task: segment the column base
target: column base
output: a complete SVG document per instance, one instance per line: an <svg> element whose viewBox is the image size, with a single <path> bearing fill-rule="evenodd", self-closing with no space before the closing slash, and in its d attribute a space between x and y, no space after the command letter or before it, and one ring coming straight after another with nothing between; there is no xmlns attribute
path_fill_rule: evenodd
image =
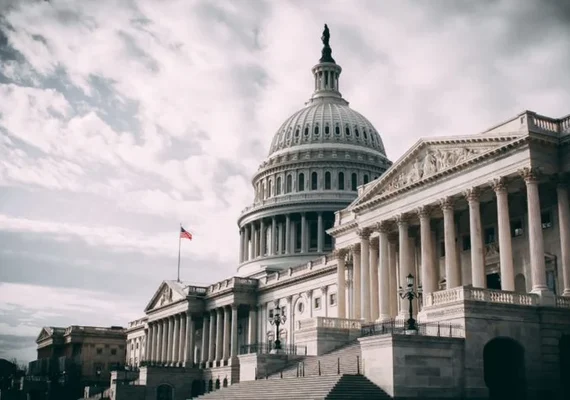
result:
<svg viewBox="0 0 570 400"><path fill-rule="evenodd" d="M392 319L392 317L388 314L381 314L378 319L376 319L375 323L379 324L382 323L390 322Z"/></svg>
<svg viewBox="0 0 570 400"><path fill-rule="evenodd" d="M544 306L555 306L556 302L554 293L550 291L547 287L536 287L538 288L533 288L530 293L539 295L539 305Z"/></svg>
<svg viewBox="0 0 570 400"><path fill-rule="evenodd" d="M570 297L570 289L565 289L562 294L563 297Z"/></svg>

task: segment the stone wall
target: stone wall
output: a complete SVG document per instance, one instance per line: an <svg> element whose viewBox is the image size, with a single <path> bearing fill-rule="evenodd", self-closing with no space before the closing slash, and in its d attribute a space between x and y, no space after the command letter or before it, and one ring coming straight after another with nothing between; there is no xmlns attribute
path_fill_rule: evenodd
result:
<svg viewBox="0 0 570 400"><path fill-rule="evenodd" d="M362 362L364 375L396 399L417 398L445 398L458 399L463 397L463 390L464 338L449 338L409 335L397 335L387 334L367 337L359 339L363 356Z"/></svg>
<svg viewBox="0 0 570 400"><path fill-rule="evenodd" d="M154 367L141 367L140 372L139 385L146 385L146 391L145 400L155 400L157 390L160 385L165 384L172 386L174 390L174 400L185 400L190 398L192 385L193 381L198 380L202 380L203 371L198 369L182 368ZM127 397L126 399L131 399Z"/></svg>
<svg viewBox="0 0 570 400"><path fill-rule="evenodd" d="M248 381L255 380L256 376L262 378L284 368L291 359L298 359L298 357L293 357L283 354L247 354L238 356L240 360L240 372L239 381Z"/></svg>
<svg viewBox="0 0 570 400"><path fill-rule="evenodd" d="M317 356L325 354L354 340L359 337L361 332L359 324L358 329L349 329L322 327L315 326L306 328L302 328L296 331L295 336L295 344L308 347L306 355L313 355Z"/></svg>

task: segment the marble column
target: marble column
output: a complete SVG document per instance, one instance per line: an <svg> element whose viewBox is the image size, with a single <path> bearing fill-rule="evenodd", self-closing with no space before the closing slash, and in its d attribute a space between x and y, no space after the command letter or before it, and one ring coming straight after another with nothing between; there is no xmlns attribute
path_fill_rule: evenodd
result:
<svg viewBox="0 0 570 400"><path fill-rule="evenodd" d="M267 239L265 224L263 219L261 219L260 222L260 229L259 233L260 237L259 244L259 256L261 257L265 256L266 252L266 237Z"/></svg>
<svg viewBox="0 0 570 400"><path fill-rule="evenodd" d="M230 350L231 340L230 336L231 330L231 307L224 307L224 318L223 341L223 354L223 358L225 361L230 359Z"/></svg>
<svg viewBox="0 0 570 400"><path fill-rule="evenodd" d="M242 229L241 228L239 232L240 236L240 240L239 255L239 263L241 263L243 262L244 250L244 230Z"/></svg>
<svg viewBox="0 0 570 400"><path fill-rule="evenodd" d="M361 319L361 255L361 251L360 244L352 245L353 261L353 278L352 276L353 284L353 310L352 314L354 319Z"/></svg>
<svg viewBox="0 0 570 400"><path fill-rule="evenodd" d="M397 250L398 234L388 234L388 238L389 244L388 248L389 260L389 285L390 311L390 315L393 319L397 316L398 312L398 296L397 292L398 286L398 262L399 256Z"/></svg>
<svg viewBox="0 0 570 400"><path fill-rule="evenodd" d="M155 360L157 363L161 363L163 359L162 354L163 350L163 346L165 342L164 339L164 328L163 324L161 320L156 321L158 329L157 328L157 333L156 350L155 348L156 353Z"/></svg>
<svg viewBox="0 0 570 400"><path fill-rule="evenodd" d="M270 255L274 256L276 254L278 246L277 245L277 224L276 217L274 216L272 217L271 234L271 247L269 252L269 256Z"/></svg>
<svg viewBox="0 0 570 400"><path fill-rule="evenodd" d="M231 316L231 355L232 359L238 356L238 352L238 348L237 350L238 344L238 307L234 304L231 308L232 315Z"/></svg>
<svg viewBox="0 0 570 400"><path fill-rule="evenodd" d="M531 266L532 288L532 293L536 293L541 295L545 294L547 295L551 294L547 286L546 279L546 271L543 236L539 195L539 187L537 175L537 170L530 168L525 168L520 172L526 184L527 194L528 220L529 231L528 237Z"/></svg>
<svg viewBox="0 0 570 400"><path fill-rule="evenodd" d="M172 356L173 340L174 322L172 317L168 317L167 320L167 325L168 327L166 339L167 344L166 347L165 362L169 364L172 362Z"/></svg>
<svg viewBox="0 0 570 400"><path fill-rule="evenodd" d="M418 214L420 221L420 235L421 257L421 267L422 287L425 294L437 291L437 276L436 269L434 264L432 235L430 222L431 210L429 207L425 206L418 209Z"/></svg>
<svg viewBox="0 0 570 400"><path fill-rule="evenodd" d="M378 270L379 262L378 264L379 256L379 238L375 237L370 240L370 252L369 271L370 281L369 285L370 319L372 321L376 321L379 317L379 277Z"/></svg>
<svg viewBox="0 0 570 400"><path fill-rule="evenodd" d="M361 307L361 318L367 321L371 321L370 292L370 229L363 229L359 231L361 251L361 283L360 287Z"/></svg>
<svg viewBox="0 0 570 400"><path fill-rule="evenodd" d="M210 324L209 313L203 315L202 331L201 354L201 362L206 363L209 359L209 326Z"/></svg>
<svg viewBox="0 0 570 400"><path fill-rule="evenodd" d="M243 246L244 244L243 253L243 260L244 262L250 260L250 226L251 225L247 224L244 227L244 241Z"/></svg>
<svg viewBox="0 0 570 400"><path fill-rule="evenodd" d="M250 307L249 313L248 324L248 343L249 345L253 345L257 343L257 312L256 307Z"/></svg>
<svg viewBox="0 0 570 400"><path fill-rule="evenodd" d="M252 259L256 259L258 257L259 241L259 234L258 236L259 231L257 227L254 223L251 224L252 228Z"/></svg>
<svg viewBox="0 0 570 400"><path fill-rule="evenodd" d="M333 253L337 260L337 300L338 304L337 307L337 318L347 318L346 313L346 269L345 265L346 249L335 249ZM308 308L312 308L312 304L309 303Z"/></svg>
<svg viewBox="0 0 570 400"><path fill-rule="evenodd" d="M377 271L379 291L378 306L379 312L378 321L380 322L388 320L391 318L390 279L390 258L389 249L390 245L388 239L389 227L387 223L380 223L376 226L379 233L379 254L378 258ZM393 282L394 286L396 286L396 282Z"/></svg>
<svg viewBox="0 0 570 400"><path fill-rule="evenodd" d="M212 363L215 359L215 355L216 335L216 313L213 309L210 313L209 324L210 324L209 328L208 351L208 361Z"/></svg>
<svg viewBox="0 0 570 400"><path fill-rule="evenodd" d="M180 325L179 316L175 314L172 318L173 322L173 330L171 335L172 345L170 359L172 365L178 364L179 337L179 333Z"/></svg>
<svg viewBox="0 0 570 400"><path fill-rule="evenodd" d="M258 306L258 334L257 336L259 343L265 343L266 341L265 323L264 323L266 319L266 307L263 303Z"/></svg>
<svg viewBox="0 0 570 400"><path fill-rule="evenodd" d="M216 311L217 311L216 316L216 334L215 361L218 362L222 361L224 359L223 350L223 334L224 326L223 319L225 311L223 307L219 307Z"/></svg>
<svg viewBox="0 0 570 400"><path fill-rule="evenodd" d="M181 313L183 314L179 314L179 321L180 327L178 337L178 355L177 360L180 366L184 366L185 359L186 341L186 313Z"/></svg>
<svg viewBox="0 0 570 400"><path fill-rule="evenodd" d="M317 252L322 253L324 250L324 233L325 235L323 224L323 217L322 212L318 212L317 221Z"/></svg>
<svg viewBox="0 0 570 400"><path fill-rule="evenodd" d="M152 360L153 342L153 334L154 326L150 323L148 323L148 327L146 335L146 342L144 358L145 361L149 361Z"/></svg>
<svg viewBox="0 0 570 400"><path fill-rule="evenodd" d="M286 214L285 229L285 254L290 254L291 252L291 219L290 214Z"/></svg>
<svg viewBox="0 0 570 400"><path fill-rule="evenodd" d="M401 288L406 289L406 281L408 274L412 273L412 269L410 263L410 245L408 220L406 215L397 215L396 221L398 226L399 240L399 261L400 273L399 278ZM399 317L408 318L408 300L404 299L400 299L400 310Z"/></svg>
<svg viewBox="0 0 570 400"><path fill-rule="evenodd" d="M464 194L468 202L469 208L470 234L470 241L471 247L470 251L471 257L471 263L472 285L476 288L486 288L487 286L486 282L485 259L483 240L480 206L480 199L479 201L480 192L478 188L474 187L466 190Z"/></svg>
<svg viewBox="0 0 570 400"><path fill-rule="evenodd" d="M558 212L561 249L561 263L563 288L562 296L570 297L570 210L568 192L568 183L564 182L559 182L557 186Z"/></svg>
<svg viewBox="0 0 570 400"><path fill-rule="evenodd" d="M284 225L281 221L278 225L279 226L278 231L278 254L280 255L284 253L283 247L284 243Z"/></svg>
<svg viewBox="0 0 570 400"><path fill-rule="evenodd" d="M304 213L301 213L301 253L307 253L308 251L308 238L306 213L302 212Z"/></svg>
<svg viewBox="0 0 570 400"><path fill-rule="evenodd" d="M185 339L183 360L184 366L192 368L194 364L194 333L195 335L194 321L190 312L187 311L185 319L185 334L184 339Z"/></svg>
<svg viewBox="0 0 570 400"><path fill-rule="evenodd" d="M313 317L313 299L313 291L311 290L309 290L305 292L306 298L307 296L308 306L308 310L309 314L308 317L311 318Z"/></svg>
<svg viewBox="0 0 570 400"><path fill-rule="evenodd" d="M453 201L450 197L440 200L440 206L443 212L444 228L445 263L446 279L446 289L449 289L461 286L461 272L459 266L457 254L457 250L455 236L454 207Z"/></svg>
<svg viewBox="0 0 570 400"><path fill-rule="evenodd" d="M515 291L514 266L512 248L511 229L509 211L507 183L503 177L492 180L491 185L496 194L497 202L497 213L498 231L500 266L501 289L507 291Z"/></svg>
<svg viewBox="0 0 570 400"><path fill-rule="evenodd" d="M286 320L287 326L287 343L292 346L294 338L293 332L294 328L294 318L292 318L293 314L293 296L289 296L285 299L287 300L287 304L286 304L289 315L287 317L287 322ZM324 301L326 301L326 294L324 297ZM325 317L326 315L326 308L325 310Z"/></svg>

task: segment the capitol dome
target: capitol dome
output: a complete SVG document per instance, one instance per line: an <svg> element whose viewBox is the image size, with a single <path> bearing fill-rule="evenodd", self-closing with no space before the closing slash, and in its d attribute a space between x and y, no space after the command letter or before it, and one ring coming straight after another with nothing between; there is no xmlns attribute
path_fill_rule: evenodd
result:
<svg viewBox="0 0 570 400"><path fill-rule="evenodd" d="M243 276L257 276L267 269L285 269L311 260L330 252L334 247L333 238L325 232L334 225L334 213L348 206L357 196L358 187L378 178L392 163L387 158L381 137L370 121L359 113L351 109L339 90L339 79L342 69L332 57L328 28L325 24L322 40L324 45L319 63L312 68L314 79L314 92L303 108L285 120L273 137L267 158L263 160L252 180L254 191L254 200L252 205L243 210L238 220L240 231L240 251L238 273Z"/></svg>

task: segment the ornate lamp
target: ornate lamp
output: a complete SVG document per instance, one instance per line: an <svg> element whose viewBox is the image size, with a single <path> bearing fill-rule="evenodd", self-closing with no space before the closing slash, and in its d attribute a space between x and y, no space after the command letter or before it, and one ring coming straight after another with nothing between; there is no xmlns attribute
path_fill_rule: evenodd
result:
<svg viewBox="0 0 570 400"><path fill-rule="evenodd" d="M399 286L399 296L403 299L408 299L409 303L409 318L406 322L405 327L406 330L416 330L417 332L418 327L416 321L413 317L413 300L420 297L422 292L422 288L418 287L417 291L414 293L414 285L415 279L413 275L409 274L406 278L407 285L406 290Z"/></svg>
<svg viewBox="0 0 570 400"><path fill-rule="evenodd" d="M275 337L276 337L274 349L277 350L281 350L281 344L279 332L279 326L285 324L285 323L287 319L285 313L281 314L281 310L278 305L277 306L274 310L273 316L269 318L269 321L271 325L275 325L276 326L276 330Z"/></svg>

